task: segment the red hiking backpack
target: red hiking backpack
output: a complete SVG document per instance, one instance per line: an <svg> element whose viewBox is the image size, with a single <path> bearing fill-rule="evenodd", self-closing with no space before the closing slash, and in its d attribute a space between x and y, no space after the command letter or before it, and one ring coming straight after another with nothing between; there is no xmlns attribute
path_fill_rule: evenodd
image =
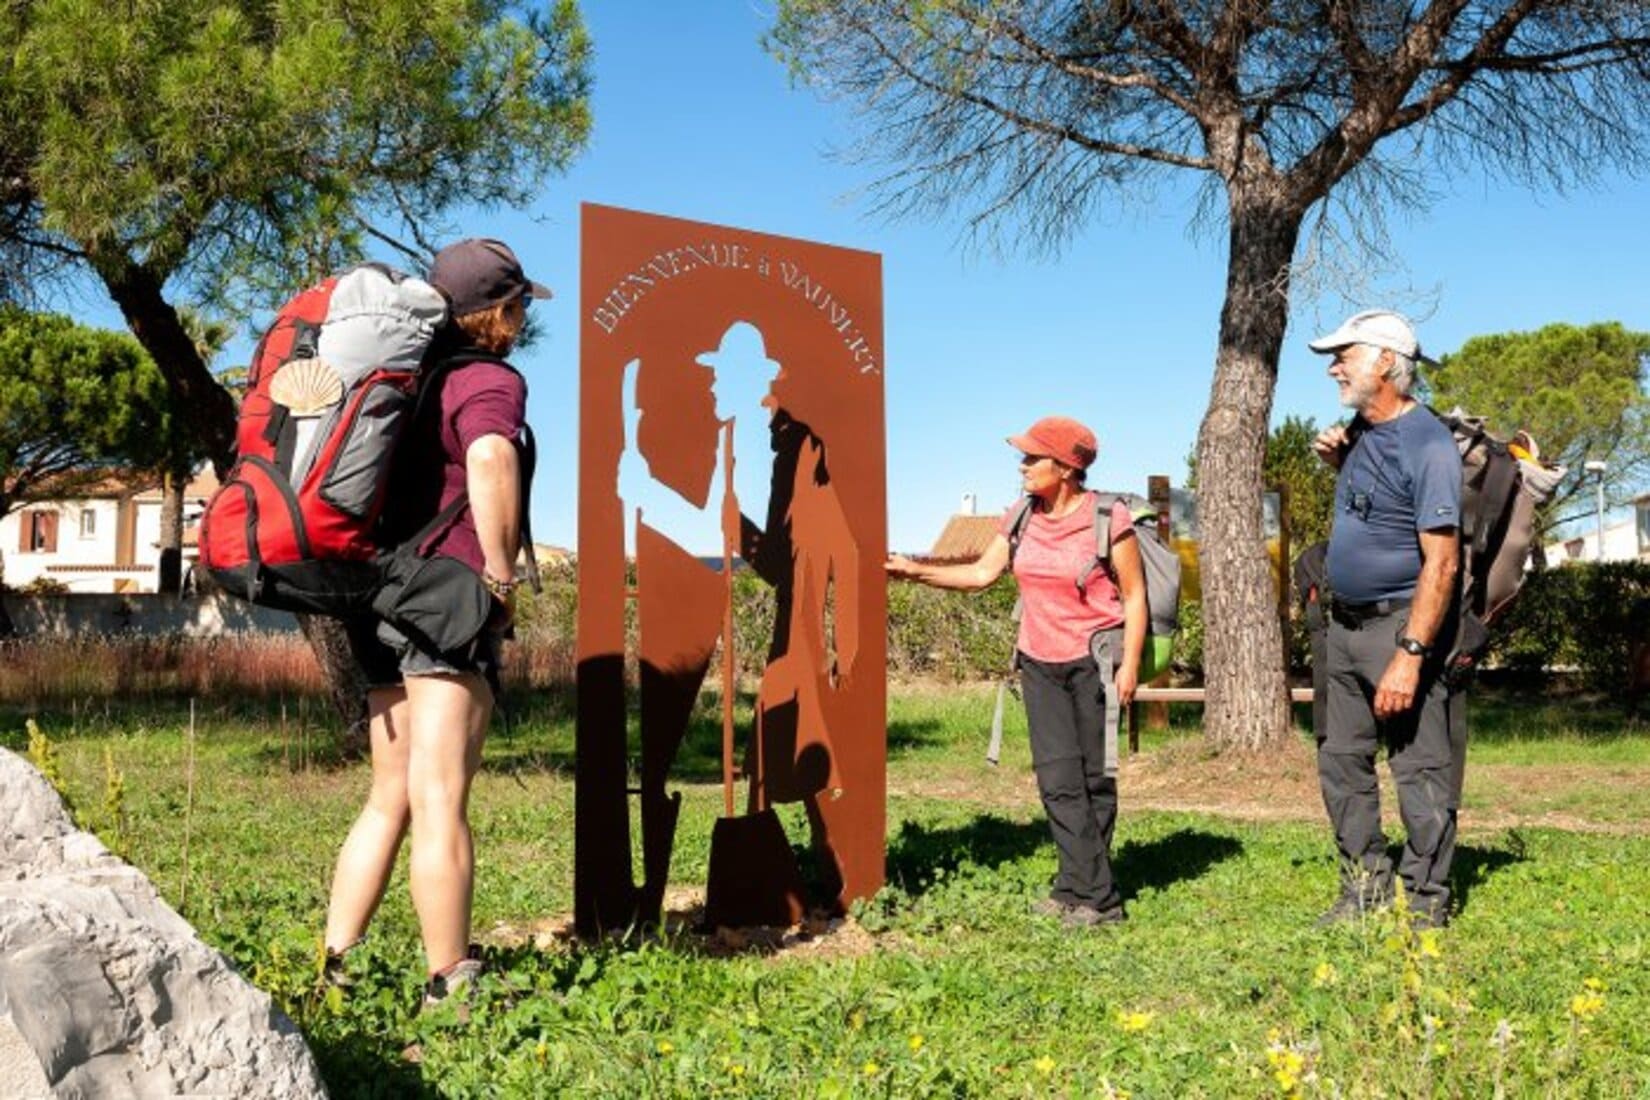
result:
<svg viewBox="0 0 1650 1100"><path fill-rule="evenodd" d="M380 265L368 264L348 270L298 294L281 309L260 342L252 361L237 424L237 459L226 480L207 505L200 524L200 562L223 589L252 603L293 611L341 615L367 610L380 586L378 526L397 442L414 418L425 373L427 350L449 311L444 296L430 284Z"/></svg>

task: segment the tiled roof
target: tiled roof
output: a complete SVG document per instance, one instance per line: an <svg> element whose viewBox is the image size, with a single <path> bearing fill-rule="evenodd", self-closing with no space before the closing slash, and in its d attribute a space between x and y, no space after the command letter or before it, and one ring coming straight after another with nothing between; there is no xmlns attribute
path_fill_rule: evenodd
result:
<svg viewBox="0 0 1650 1100"><path fill-rule="evenodd" d="M927 554L926 559L948 562L971 562L979 558L997 533L1000 518L996 516L953 515Z"/></svg>

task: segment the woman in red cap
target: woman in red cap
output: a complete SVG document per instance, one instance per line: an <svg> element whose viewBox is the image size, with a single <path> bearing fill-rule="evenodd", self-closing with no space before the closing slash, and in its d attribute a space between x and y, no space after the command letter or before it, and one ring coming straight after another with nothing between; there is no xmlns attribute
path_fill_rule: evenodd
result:
<svg viewBox="0 0 1650 1100"><path fill-rule="evenodd" d="M438 252L427 277L449 302L449 319L426 357L430 374L408 434L398 449L384 525L386 546L417 540L420 555L454 559L467 565L492 598L487 626L459 650L436 648L433 631L421 638L373 618L348 623L349 639L369 685L372 786L366 803L340 851L332 886L325 939L328 979L345 986L344 953L361 939L386 887L402 838L411 830L409 881L428 966L425 1005L436 1003L475 979L482 967L469 947L475 859L466 806L494 701L500 641L510 624L528 471L524 465L526 383L506 359L525 324L527 307L551 292L527 278L513 251L497 240L469 238Z"/></svg>
<svg viewBox="0 0 1650 1100"><path fill-rule="evenodd" d="M1105 754L1106 693L1114 690L1113 706L1127 706L1134 696L1148 613L1140 553L1126 505L1119 501L1110 509L1111 552L1104 568L1096 560L1096 497L1085 488L1086 472L1098 453L1094 434L1081 423L1066 417L1045 417L1008 442L1022 450L1021 469L1026 500L1008 510L997 534L976 563L955 565L922 564L894 554L886 565L889 577L970 592L988 587L1011 567L1022 596L1016 660L1027 714L1033 763L1060 863L1050 895L1032 907L1041 915L1060 917L1069 927L1120 923L1127 915L1110 866L1110 851L1117 811L1116 762Z"/></svg>

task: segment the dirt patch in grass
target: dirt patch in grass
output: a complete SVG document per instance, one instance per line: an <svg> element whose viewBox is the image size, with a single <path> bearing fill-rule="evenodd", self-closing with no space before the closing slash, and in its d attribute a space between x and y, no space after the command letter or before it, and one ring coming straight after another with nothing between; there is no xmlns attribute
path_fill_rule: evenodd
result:
<svg viewBox="0 0 1650 1100"><path fill-rule="evenodd" d="M1291 739L1261 751L1211 754L1200 740L1188 739L1122 759L1119 784L1124 813L1140 810L1204 813L1254 821L1323 821L1325 814L1318 785L1315 748L1303 739ZM1650 835L1650 767L1611 765L1474 765L1468 757L1466 803L1460 827L1468 831L1492 831L1510 828L1547 827L1581 832ZM994 809L1035 813L1039 803L1035 780L1029 768L1007 766L983 770L972 764L927 768L922 775L890 776L890 795L966 802ZM1385 762L1378 763L1384 815L1390 828L1398 824L1396 794Z"/></svg>

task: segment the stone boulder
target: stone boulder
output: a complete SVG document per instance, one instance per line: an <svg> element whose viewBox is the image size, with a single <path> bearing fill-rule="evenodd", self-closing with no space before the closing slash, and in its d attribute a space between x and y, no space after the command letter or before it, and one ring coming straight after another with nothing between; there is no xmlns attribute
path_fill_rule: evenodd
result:
<svg viewBox="0 0 1650 1100"><path fill-rule="evenodd" d="M297 1028L168 906L143 874L108 851L95 837L76 828L58 795L40 773L18 755L0 749L0 1097L162 1097L305 1098L326 1096L315 1064Z"/></svg>

